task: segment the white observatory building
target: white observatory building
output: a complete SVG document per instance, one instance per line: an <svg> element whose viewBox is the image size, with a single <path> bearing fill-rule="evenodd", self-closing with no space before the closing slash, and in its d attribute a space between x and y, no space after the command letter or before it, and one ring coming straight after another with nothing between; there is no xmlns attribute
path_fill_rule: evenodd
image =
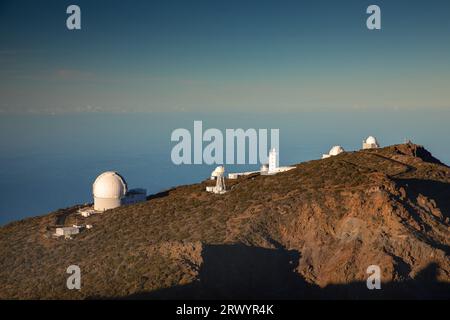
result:
<svg viewBox="0 0 450 320"><path fill-rule="evenodd" d="M273 147L269 153L268 158L269 163L267 165L263 164L260 171L261 175L270 175L291 170L295 168L296 167L288 166L284 166L280 167L279 164L279 155L276 149L274 148Z"/></svg>
<svg viewBox="0 0 450 320"><path fill-rule="evenodd" d="M372 136L369 136L367 139L363 140L362 148L365 150L366 149L375 149L380 147L380 146L376 138Z"/></svg>
<svg viewBox="0 0 450 320"><path fill-rule="evenodd" d="M237 179L238 177L247 176L254 174L267 175L273 175L279 173L289 171L297 167L293 166L285 166L279 167L279 155L276 148L272 148L269 153L268 158L268 164L262 164L259 171L252 171L236 173L230 173L228 176L229 179ZM210 179L212 179L215 172L214 170Z"/></svg>
<svg viewBox="0 0 450 320"><path fill-rule="evenodd" d="M211 180L215 179L216 181L216 185L214 186L207 186L205 191L217 194L221 194L226 193L225 178L224 179L225 170L224 166L219 166L212 172L211 176Z"/></svg>
<svg viewBox="0 0 450 320"><path fill-rule="evenodd" d="M269 173L275 172L278 167L279 167L279 163L278 154L275 148L271 148L273 149L269 152L268 161L269 161L268 165L268 169Z"/></svg>
<svg viewBox="0 0 450 320"><path fill-rule="evenodd" d="M125 180L119 173L112 171L108 171L99 175L96 179L93 185L94 209L96 211L103 211L115 208L125 204L130 204L140 202L146 200L146 190L141 188L129 190Z"/></svg>
<svg viewBox="0 0 450 320"><path fill-rule="evenodd" d="M337 146L333 146L330 150L328 154L323 154L322 159L325 159L334 156L336 156L346 151L340 146L338 144Z"/></svg>
<svg viewBox="0 0 450 320"><path fill-rule="evenodd" d="M222 173L223 175L224 169L224 167L222 166L218 166L212 171L211 176L211 180L216 180L218 176L219 177Z"/></svg>

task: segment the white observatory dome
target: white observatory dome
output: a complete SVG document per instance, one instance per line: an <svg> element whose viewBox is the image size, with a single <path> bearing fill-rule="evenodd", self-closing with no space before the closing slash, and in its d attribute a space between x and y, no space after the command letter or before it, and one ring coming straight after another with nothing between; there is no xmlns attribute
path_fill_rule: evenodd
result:
<svg viewBox="0 0 450 320"><path fill-rule="evenodd" d="M224 174L225 170L226 169L222 166L218 166L215 170L217 175L220 176Z"/></svg>
<svg viewBox="0 0 450 320"><path fill-rule="evenodd" d="M338 155L343 152L346 151L340 146L333 146L330 151L329 154L330 156L334 156Z"/></svg>
<svg viewBox="0 0 450 320"><path fill-rule="evenodd" d="M378 145L377 139L375 137L371 136L370 136L366 139L365 143L368 144Z"/></svg>
<svg viewBox="0 0 450 320"><path fill-rule="evenodd" d="M218 166L212 171L211 176L213 178L215 178L222 174L223 174L224 170L223 166Z"/></svg>
<svg viewBox="0 0 450 320"><path fill-rule="evenodd" d="M109 171L101 174L97 177L93 185L93 192L94 198L113 199L121 199L127 192L127 185L124 179L117 172Z"/></svg>

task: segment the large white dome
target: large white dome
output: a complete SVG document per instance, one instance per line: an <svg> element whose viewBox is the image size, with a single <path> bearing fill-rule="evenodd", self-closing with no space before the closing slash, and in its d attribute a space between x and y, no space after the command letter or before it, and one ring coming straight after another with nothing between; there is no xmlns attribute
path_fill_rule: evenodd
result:
<svg viewBox="0 0 450 320"><path fill-rule="evenodd" d="M371 136L370 136L366 139L365 143L368 144L373 144L377 145L378 143L375 137Z"/></svg>
<svg viewBox="0 0 450 320"><path fill-rule="evenodd" d="M115 199L119 199L123 197L127 192L127 185L124 179L116 172L112 171L108 171L103 173L97 177L93 185L93 193L94 197L98 198Z"/></svg>
<svg viewBox="0 0 450 320"><path fill-rule="evenodd" d="M329 154L331 156L335 156L345 151L341 146L333 146L330 151Z"/></svg>

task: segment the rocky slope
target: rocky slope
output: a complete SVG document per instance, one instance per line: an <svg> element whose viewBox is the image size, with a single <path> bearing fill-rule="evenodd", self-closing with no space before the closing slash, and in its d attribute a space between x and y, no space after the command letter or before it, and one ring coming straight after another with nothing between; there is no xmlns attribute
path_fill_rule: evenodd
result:
<svg viewBox="0 0 450 320"><path fill-rule="evenodd" d="M298 164L294 170L273 176L252 176L230 183L231 191L223 195L208 194L204 190L208 182L176 188L149 198L148 202L122 207L83 219L75 215L76 207L12 223L0 228L0 298L24 299L28 298L71 299L110 298L352 298L450 298L450 169L441 163L422 147L411 143L379 149L345 153L335 157ZM70 225L74 222L93 224L93 228L85 231L69 240L51 238L56 223ZM368 290L366 286L366 268L377 264L381 269L382 290ZM82 290L68 290L66 286L68 265L80 265L82 277Z"/></svg>

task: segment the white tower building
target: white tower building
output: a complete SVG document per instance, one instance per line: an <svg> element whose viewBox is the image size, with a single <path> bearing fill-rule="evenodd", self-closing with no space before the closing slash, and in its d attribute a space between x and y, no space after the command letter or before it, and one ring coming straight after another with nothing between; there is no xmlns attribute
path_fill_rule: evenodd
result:
<svg viewBox="0 0 450 320"><path fill-rule="evenodd" d="M279 161L278 154L275 148L272 148L270 152L269 153L268 161L269 159L268 171L269 173L274 172L276 171L279 165Z"/></svg>
<svg viewBox="0 0 450 320"><path fill-rule="evenodd" d="M224 193L226 190L224 175L225 170L223 166L221 166L217 168L217 174L215 190L214 192L217 193Z"/></svg>
<svg viewBox="0 0 450 320"><path fill-rule="evenodd" d="M124 179L116 172L112 171L108 171L103 173L97 177L93 185L94 206L94 210L99 211L103 211L114 208L118 207L122 204L122 200L126 195L128 191L127 185Z"/></svg>
<svg viewBox="0 0 450 320"><path fill-rule="evenodd" d="M363 140L363 149L375 149L380 147L376 138L372 136L369 136L367 139Z"/></svg>

